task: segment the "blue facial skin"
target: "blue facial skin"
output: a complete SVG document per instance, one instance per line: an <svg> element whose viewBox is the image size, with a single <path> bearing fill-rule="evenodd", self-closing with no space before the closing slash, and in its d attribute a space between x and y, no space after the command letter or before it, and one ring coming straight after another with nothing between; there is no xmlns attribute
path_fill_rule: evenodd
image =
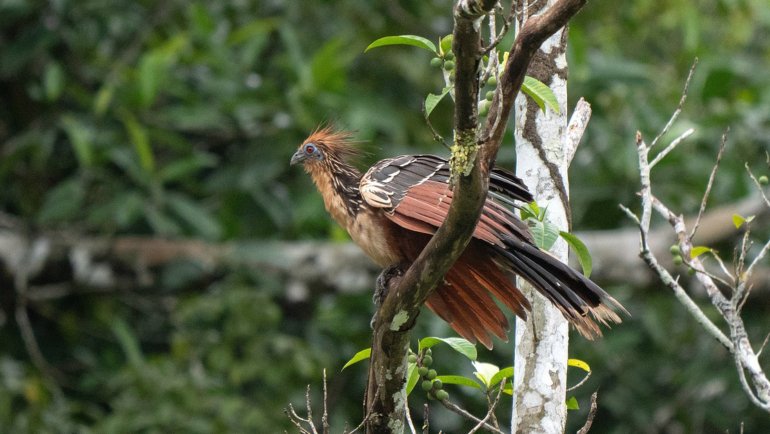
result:
<svg viewBox="0 0 770 434"><path fill-rule="evenodd" d="M290 161L290 165L294 165L305 161L306 160L311 159L322 160L322 153L315 144L311 143L306 143L299 149L294 153Z"/></svg>

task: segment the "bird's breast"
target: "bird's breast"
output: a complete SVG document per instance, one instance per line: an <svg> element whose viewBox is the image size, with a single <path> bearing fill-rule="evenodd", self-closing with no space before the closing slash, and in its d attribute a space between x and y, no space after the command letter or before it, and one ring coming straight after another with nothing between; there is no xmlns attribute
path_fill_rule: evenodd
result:
<svg viewBox="0 0 770 434"><path fill-rule="evenodd" d="M368 210L362 210L351 222L347 229L351 237L374 262L383 267L385 267L403 262L405 258L403 258L397 246L399 241L394 239L394 235L391 229L392 223L385 216L381 215L379 210Z"/></svg>

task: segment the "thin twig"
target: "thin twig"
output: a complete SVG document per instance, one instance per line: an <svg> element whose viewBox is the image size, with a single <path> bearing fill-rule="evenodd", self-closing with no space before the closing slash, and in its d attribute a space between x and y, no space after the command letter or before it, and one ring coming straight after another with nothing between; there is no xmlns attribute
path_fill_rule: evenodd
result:
<svg viewBox="0 0 770 434"><path fill-rule="evenodd" d="M770 333L768 333L763 341L763 342L760 347L756 353L757 357L760 357L761 354L767 344L769 339L770 339Z"/></svg>
<svg viewBox="0 0 770 434"><path fill-rule="evenodd" d="M312 430L313 434L318 434L315 426L312 419L313 419L312 412L311 400L310 395L311 389L310 385L308 385L306 391L306 398L307 418L308 422Z"/></svg>
<svg viewBox="0 0 770 434"><path fill-rule="evenodd" d="M476 417L447 399L440 401L444 407L474 422L478 423L482 423L482 427L488 430L498 434L504 434L501 430L487 423Z"/></svg>
<svg viewBox="0 0 770 434"><path fill-rule="evenodd" d="M422 107L422 113L425 121L430 130L433 135L433 140L439 143L447 149L451 150L450 146L438 132L433 125L430 119L425 106L425 102L423 100Z"/></svg>
<svg viewBox="0 0 770 434"><path fill-rule="evenodd" d="M578 434L587 434L591 427L597 411L598 406L597 405L598 391L595 391L591 396L591 403L588 415L585 423L577 433Z"/></svg>
<svg viewBox="0 0 770 434"><path fill-rule="evenodd" d="M494 411L499 402L502 392L505 386L506 380L507 379L503 378L499 385L498 391L494 400L489 407L488 411L484 418L478 422L476 426L467 433L472 434L476 432L484 426L490 418L492 418L494 414Z"/></svg>
<svg viewBox="0 0 770 434"><path fill-rule="evenodd" d="M715 163L710 174L706 189L702 198L698 214L695 222L688 238L692 241L698 228L706 207L709 196L715 179L716 173L719 167L725 148L727 136L729 128L723 133Z"/></svg>
<svg viewBox="0 0 770 434"><path fill-rule="evenodd" d="M758 180L750 169L748 163L745 163L745 167L749 175L756 186L763 200L768 207L770 207L770 199L765 195L763 186L759 182Z"/></svg>
<svg viewBox="0 0 770 434"><path fill-rule="evenodd" d="M670 128L681 113L682 109L687 97L689 85L692 78L694 74L696 67L698 63L698 58L695 58L687 77L678 106L667 123L661 131L655 138L650 145L650 148L653 148L657 143L660 138L668 132Z"/></svg>
<svg viewBox="0 0 770 434"><path fill-rule="evenodd" d="M424 405L423 420L423 424L422 428L423 430L423 434L429 434L429 429L430 425L429 421L430 415L430 407L426 402Z"/></svg>
<svg viewBox="0 0 770 434"><path fill-rule="evenodd" d="M405 404L405 418L412 434L417 434L416 429L412 420L410 410L408 404Z"/></svg>
<svg viewBox="0 0 770 434"><path fill-rule="evenodd" d="M330 434L330 426L328 418L328 408L327 401L328 397L327 390L327 382L326 369L323 369L323 407L322 424L323 434Z"/></svg>
<svg viewBox="0 0 770 434"><path fill-rule="evenodd" d="M569 392L578 388L584 384L590 377L592 373L589 369L583 379L573 386L568 388L566 392Z"/></svg>
<svg viewBox="0 0 770 434"><path fill-rule="evenodd" d="M294 409L292 404L289 405L288 409L284 409L284 412L293 424L299 429L300 433L305 434L313 434L306 429L302 426L302 422L308 423L308 421L298 415Z"/></svg>
<svg viewBox="0 0 770 434"><path fill-rule="evenodd" d="M496 36L492 32L490 36L492 39L488 46L482 48L482 54L489 54L502 40L506 35L509 30L515 16L515 6L516 2L515 1L511 3L511 7L508 16L505 18L503 26Z"/></svg>
<svg viewBox="0 0 770 434"><path fill-rule="evenodd" d="M649 163L650 168L654 167L681 143L688 137L694 133L694 128L690 128L684 132L679 136L672 141L664 150L657 154L655 158ZM650 145L650 149L653 147Z"/></svg>

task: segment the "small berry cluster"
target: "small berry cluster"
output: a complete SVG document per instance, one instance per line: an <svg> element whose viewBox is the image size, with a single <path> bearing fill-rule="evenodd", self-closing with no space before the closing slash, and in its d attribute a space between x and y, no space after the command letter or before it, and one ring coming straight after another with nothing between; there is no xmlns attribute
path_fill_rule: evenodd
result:
<svg viewBox="0 0 770 434"><path fill-rule="evenodd" d="M417 367L417 371L421 379L421 388L426 392L429 399L442 401L448 399L448 392L443 389L443 382L437 378L437 371L429 367L433 364L432 349L426 349L417 354L410 354L408 360L411 363L415 363Z"/></svg>

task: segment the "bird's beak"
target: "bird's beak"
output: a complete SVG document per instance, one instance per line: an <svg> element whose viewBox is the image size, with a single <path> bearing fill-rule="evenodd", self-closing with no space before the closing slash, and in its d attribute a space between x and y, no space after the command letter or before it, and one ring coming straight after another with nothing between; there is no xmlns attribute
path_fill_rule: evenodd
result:
<svg viewBox="0 0 770 434"><path fill-rule="evenodd" d="M303 153L301 148L295 152L291 158L290 163L292 166L299 163L303 162L306 158L306 156L304 152Z"/></svg>

